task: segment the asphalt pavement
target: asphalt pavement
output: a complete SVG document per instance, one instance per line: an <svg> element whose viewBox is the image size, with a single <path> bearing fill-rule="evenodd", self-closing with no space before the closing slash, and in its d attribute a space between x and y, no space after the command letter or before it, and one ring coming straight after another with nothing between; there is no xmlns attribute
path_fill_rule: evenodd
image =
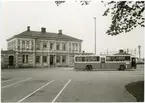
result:
<svg viewBox="0 0 145 103"><path fill-rule="evenodd" d="M124 71L111 71L107 70L103 71L77 71L72 68L67 68L63 67L57 68L58 67L50 68L35 68L15 69L5 69L1 71L1 101L4 102L135 102L137 101L133 98L125 91L124 86L129 83L137 81L144 80L144 69L143 65L137 67L137 69L128 70Z"/></svg>

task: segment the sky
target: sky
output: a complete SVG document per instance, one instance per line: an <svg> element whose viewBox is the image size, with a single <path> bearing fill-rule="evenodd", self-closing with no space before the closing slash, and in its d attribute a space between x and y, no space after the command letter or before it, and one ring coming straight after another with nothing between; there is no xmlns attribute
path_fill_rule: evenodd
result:
<svg viewBox="0 0 145 103"><path fill-rule="evenodd" d="M127 33L123 33L119 35L113 36L107 35L106 32L109 27L111 21L109 16L106 17L102 16L102 15L106 9L106 8L102 2L98 0L93 0L89 5L85 6L81 6L81 5L82 4L71 1L65 3L58 6L53 2L55 1L39 0L19 0L13 1L15 0L5 0L0 4L1 10L0 16L1 18L1 32L0 30L1 38L1 48L4 50L8 49L7 48L7 44L6 39L7 39L26 30L28 25L29 27L30 25L30 29L34 31L40 31L41 27L45 27L47 32L52 32L57 33L59 29L62 29L62 32L70 36L78 38L83 40L82 45L82 49L86 52L90 52L94 53L94 48L95 22L94 17L96 17L96 54L100 54L100 52L105 52L108 47L108 51L115 51L119 49L126 49L128 48L133 51L136 49L137 50L136 54L138 57L138 45L141 45L141 57L144 57L144 28L138 27L133 30L132 31Z"/></svg>

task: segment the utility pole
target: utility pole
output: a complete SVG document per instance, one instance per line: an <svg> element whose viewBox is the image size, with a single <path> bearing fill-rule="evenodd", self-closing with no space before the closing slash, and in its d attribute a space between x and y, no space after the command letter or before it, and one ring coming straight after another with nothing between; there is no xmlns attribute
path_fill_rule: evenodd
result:
<svg viewBox="0 0 145 103"><path fill-rule="evenodd" d="M107 50L107 56L109 54L108 51L108 47Z"/></svg>
<svg viewBox="0 0 145 103"><path fill-rule="evenodd" d="M36 47L37 43L37 38L33 39L35 40L34 43L34 51L35 49L34 56L34 65L36 68L36 53L37 45Z"/></svg>
<svg viewBox="0 0 145 103"><path fill-rule="evenodd" d="M94 17L95 23L95 46L94 44L95 48L93 49L95 49L95 53L94 53L96 56L96 17Z"/></svg>
<svg viewBox="0 0 145 103"><path fill-rule="evenodd" d="M140 51L141 47L142 46L138 45L138 49L139 55L139 59L141 59L141 52Z"/></svg>

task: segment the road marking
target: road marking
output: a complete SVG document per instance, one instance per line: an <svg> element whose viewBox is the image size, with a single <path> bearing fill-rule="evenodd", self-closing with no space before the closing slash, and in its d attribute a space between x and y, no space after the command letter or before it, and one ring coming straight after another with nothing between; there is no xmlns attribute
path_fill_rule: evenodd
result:
<svg viewBox="0 0 145 103"><path fill-rule="evenodd" d="M21 102L29 97L38 91L46 86L54 81L55 80L53 80L49 82L39 88L28 95L17 102L17 103Z"/></svg>
<svg viewBox="0 0 145 103"><path fill-rule="evenodd" d="M6 80L0 83L3 83L14 80L15 79L9 79L11 80Z"/></svg>
<svg viewBox="0 0 145 103"><path fill-rule="evenodd" d="M26 81L32 79L30 78L17 82L13 83L12 84L1 87L2 88L4 88L15 85L16 84Z"/></svg>
<svg viewBox="0 0 145 103"><path fill-rule="evenodd" d="M125 92L130 96L136 101L138 100L132 95L132 94L127 91L125 87L124 88Z"/></svg>
<svg viewBox="0 0 145 103"><path fill-rule="evenodd" d="M59 96L66 87L71 81L71 79L69 79L69 80L60 91L57 95L53 100L52 103L54 103Z"/></svg>

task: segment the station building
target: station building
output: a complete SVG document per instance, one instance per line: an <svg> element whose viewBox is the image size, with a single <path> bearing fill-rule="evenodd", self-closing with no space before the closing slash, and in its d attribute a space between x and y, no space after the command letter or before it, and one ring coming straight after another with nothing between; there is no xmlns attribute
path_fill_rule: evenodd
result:
<svg viewBox="0 0 145 103"><path fill-rule="evenodd" d="M9 49L5 51L1 51L1 63L2 67L17 67L15 68L23 67L44 67L63 66L73 66L73 61L74 55L80 54L81 53L82 41L83 40L79 39L63 34L62 30L60 30L56 33L51 33L46 31L46 28L42 27L41 30L42 31L34 31L30 30L30 26L29 25L25 31L8 39L7 40L7 49Z"/></svg>

